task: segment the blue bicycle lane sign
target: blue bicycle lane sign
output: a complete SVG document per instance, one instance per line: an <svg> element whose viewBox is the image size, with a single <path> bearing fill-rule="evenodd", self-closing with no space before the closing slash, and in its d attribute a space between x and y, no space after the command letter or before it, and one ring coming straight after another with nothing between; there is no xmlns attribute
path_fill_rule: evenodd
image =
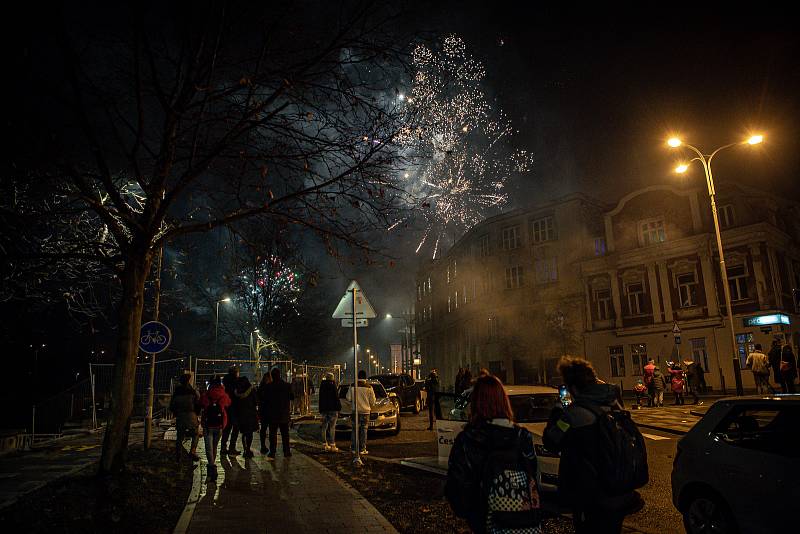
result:
<svg viewBox="0 0 800 534"><path fill-rule="evenodd" d="M139 347L143 352L153 354L159 353L165 350L171 342L171 330L164 324L157 321L151 321L141 325L140 334Z"/></svg>

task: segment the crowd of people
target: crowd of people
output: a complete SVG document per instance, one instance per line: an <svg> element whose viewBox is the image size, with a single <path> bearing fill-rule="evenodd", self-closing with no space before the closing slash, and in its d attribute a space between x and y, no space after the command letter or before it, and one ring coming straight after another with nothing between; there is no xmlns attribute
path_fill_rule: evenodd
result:
<svg viewBox="0 0 800 534"><path fill-rule="evenodd" d="M686 360L682 362L672 361L666 363L666 367L663 371L656 363L654 359L649 359L643 370L643 375L634 385L634 393L636 400L635 406L640 407L645 399L647 407L664 407L664 392L669 390L674 398L673 405L684 405L687 393L692 396L694 404L703 404L698 395L706 392L705 371L700 362Z"/></svg>

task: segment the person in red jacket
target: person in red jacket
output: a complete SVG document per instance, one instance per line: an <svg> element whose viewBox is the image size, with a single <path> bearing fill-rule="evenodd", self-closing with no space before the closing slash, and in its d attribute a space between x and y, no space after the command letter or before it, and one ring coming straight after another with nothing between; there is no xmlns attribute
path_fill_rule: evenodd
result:
<svg viewBox="0 0 800 534"><path fill-rule="evenodd" d="M211 381L209 390L201 396L200 403L202 410L201 424L203 428L206 457L208 462L208 475L211 480L215 480L217 476L216 458L217 454L217 449L223 429L226 427L228 418L227 409L232 402L226 391L219 376L214 376Z"/></svg>

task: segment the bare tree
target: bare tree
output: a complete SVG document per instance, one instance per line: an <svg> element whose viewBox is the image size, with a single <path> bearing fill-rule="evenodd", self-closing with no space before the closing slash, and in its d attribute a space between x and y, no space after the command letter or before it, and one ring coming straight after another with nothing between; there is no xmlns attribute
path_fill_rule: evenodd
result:
<svg viewBox="0 0 800 534"><path fill-rule="evenodd" d="M64 135L45 161L21 162L13 178L3 180L6 194L0 214L8 225L0 244L12 260L3 272L5 287L26 286L31 292L43 290L53 272L70 299L86 299L100 287L108 286L108 300L116 303L118 335L111 416L105 434L99 472L112 474L123 469L133 403L135 368L146 283L160 248L173 239L258 217L315 231L331 250L339 243L368 248L363 233L397 218L401 163L392 144L406 117L384 95L402 72L404 55L391 31L394 21L381 2L278 4L244 10L213 2L193 5L191 10L169 7L118 13L107 27L80 28L80 10L66 14L58 29L57 51L65 79L52 84L59 112L46 127Z"/></svg>

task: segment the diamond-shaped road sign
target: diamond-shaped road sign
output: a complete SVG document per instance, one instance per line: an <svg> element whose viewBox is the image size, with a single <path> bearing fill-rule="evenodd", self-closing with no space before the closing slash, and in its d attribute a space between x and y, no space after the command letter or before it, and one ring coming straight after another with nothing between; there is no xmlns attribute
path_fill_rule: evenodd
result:
<svg viewBox="0 0 800 534"><path fill-rule="evenodd" d="M354 279L348 287L347 291L338 304L332 316L335 319L353 319L353 289L356 289L355 315L356 319L371 319L377 316L376 312L356 281Z"/></svg>

